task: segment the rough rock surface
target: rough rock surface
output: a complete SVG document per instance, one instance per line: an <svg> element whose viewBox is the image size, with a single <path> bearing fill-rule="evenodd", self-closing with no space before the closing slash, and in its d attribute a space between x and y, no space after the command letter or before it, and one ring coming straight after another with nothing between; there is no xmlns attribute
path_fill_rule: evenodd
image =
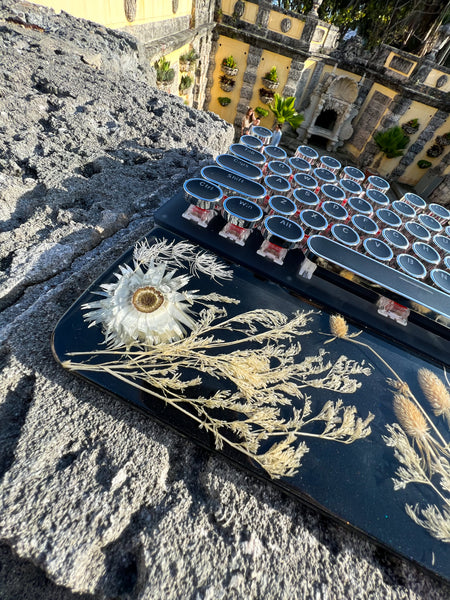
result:
<svg viewBox="0 0 450 600"><path fill-rule="evenodd" d="M448 599L450 589L405 562L393 559L365 540L235 468L219 457L211 455L64 371L52 358L49 338L60 316L89 284L125 250L151 228L154 209L178 190L183 181L231 143L234 130L214 115L189 109L176 99L156 90L132 39L99 26L21 2L2 0L0 4L0 284L0 368L0 596L1 600L176 599L208 600L237 598L392 599Z"/></svg>

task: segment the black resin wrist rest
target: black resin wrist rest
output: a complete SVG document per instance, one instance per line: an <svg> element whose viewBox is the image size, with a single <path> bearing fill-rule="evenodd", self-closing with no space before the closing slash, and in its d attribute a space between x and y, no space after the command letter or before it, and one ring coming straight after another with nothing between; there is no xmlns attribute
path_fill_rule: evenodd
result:
<svg viewBox="0 0 450 600"><path fill-rule="evenodd" d="M179 266L176 274L187 278L183 290L195 290L205 298L227 297L226 303L211 299L217 310L208 319L199 311L206 306L193 304L191 318L204 326L193 332L189 327L185 338L172 343L151 347L147 358L134 347L108 352L101 324L88 324L86 317L99 298L100 285L116 285L119 278L135 268L132 248L88 288L57 324L53 338L53 354L64 367L205 448L215 450L249 472L319 510L396 555L408 559L446 581L450 581L450 546L426 525L422 511L431 505L442 514L448 492L436 493L440 479L422 461L423 477L429 481L395 486L401 464L393 450L406 446L418 453L417 445L408 440L407 416L420 424L427 414L423 444L433 444L433 461L447 460L439 440L449 433L444 418L433 416L417 378L424 371L433 379L445 381L444 369L435 362L363 327L345 323L341 317L330 325L330 314L336 311L328 294L331 284L319 278L320 286L311 294L306 286L293 294L290 280L285 288L270 280L275 267L261 258L253 272L231 262L232 279L221 281ZM160 243L176 244L192 236L187 222L183 238L159 226L146 236L150 249ZM170 220L175 229L179 226L175 202L164 206L157 219ZM399 387L404 391L407 384L412 396L395 400ZM338 303L352 311L344 289ZM300 464L288 471L296 452L302 454ZM417 507L419 523L408 511L407 506ZM364 321L364 302L355 318ZM283 371L276 371L280 360L287 360ZM179 382L196 381L185 389ZM130 366L137 360L141 361L133 372ZM369 413L374 419L368 424Z"/></svg>

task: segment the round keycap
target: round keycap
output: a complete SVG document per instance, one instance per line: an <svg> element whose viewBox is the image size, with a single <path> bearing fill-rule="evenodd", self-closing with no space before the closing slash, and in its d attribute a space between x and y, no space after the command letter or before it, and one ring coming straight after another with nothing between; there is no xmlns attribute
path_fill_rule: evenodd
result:
<svg viewBox="0 0 450 600"><path fill-rule="evenodd" d="M437 219L440 223L444 225L450 221L450 210L443 206L436 203L430 203L429 208L430 214Z"/></svg>
<svg viewBox="0 0 450 600"><path fill-rule="evenodd" d="M415 218L416 212L414 208L409 204L400 200L393 202L391 206L393 211L394 211L404 220L410 220Z"/></svg>
<svg viewBox="0 0 450 600"><path fill-rule="evenodd" d="M257 150L261 150L263 145L262 141L256 137L248 134L246 134L242 136L241 135L240 142L241 143L252 149Z"/></svg>
<svg viewBox="0 0 450 600"><path fill-rule="evenodd" d="M362 188L359 183L351 179L339 179L339 185L344 191L347 196L357 196L363 193Z"/></svg>
<svg viewBox="0 0 450 600"><path fill-rule="evenodd" d="M441 259L437 251L431 246L423 242L413 242L412 248L414 252L418 258L428 264L431 264L435 266L439 264Z"/></svg>
<svg viewBox="0 0 450 600"><path fill-rule="evenodd" d="M390 200L386 194L376 189L366 189L365 196L368 201L371 202L376 209L381 208L387 208L390 204Z"/></svg>
<svg viewBox="0 0 450 600"><path fill-rule="evenodd" d="M275 195L270 198L268 202L269 211L272 211L278 214L288 217L293 215L297 212L297 208L294 202L288 198L284 196L279 195Z"/></svg>
<svg viewBox="0 0 450 600"><path fill-rule="evenodd" d="M434 269L430 272L430 276L434 284L443 291L450 295L450 273L441 269Z"/></svg>
<svg viewBox="0 0 450 600"><path fill-rule="evenodd" d="M371 204L366 200L362 198L358 197L352 197L348 199L346 206L348 211L351 216L356 213L362 214L366 216L371 217L373 213L373 209Z"/></svg>
<svg viewBox="0 0 450 600"><path fill-rule="evenodd" d="M421 214L418 218L419 223L425 227L433 234L440 233L443 229L441 223L434 217L428 214Z"/></svg>
<svg viewBox="0 0 450 600"><path fill-rule="evenodd" d="M331 184L323 184L318 192L319 197L324 201L331 200L339 202L343 202L345 199L345 192L339 187L335 185Z"/></svg>
<svg viewBox="0 0 450 600"><path fill-rule="evenodd" d="M410 241L420 241L427 242L431 239L431 235L429 231L422 225L413 221L411 221L404 224L403 231Z"/></svg>
<svg viewBox="0 0 450 600"><path fill-rule="evenodd" d="M288 192L291 187L289 181L283 177L276 175L267 175L264 180L264 184L268 192L276 192L276 194L284 194Z"/></svg>
<svg viewBox="0 0 450 600"><path fill-rule="evenodd" d="M297 148L295 156L298 156L305 159L308 163L314 164L316 160L317 160L319 155L318 154L314 149L308 146L304 145L302 145Z"/></svg>
<svg viewBox="0 0 450 600"><path fill-rule="evenodd" d="M363 246L366 254L379 261L384 262L389 262L393 257L393 252L391 248L384 242L376 238L369 238L363 241Z"/></svg>
<svg viewBox="0 0 450 600"><path fill-rule="evenodd" d="M264 221L264 227L262 233L263 237L271 243L283 248L292 248L302 240L304 236L304 233L302 227L296 223L280 215L273 215L267 217Z"/></svg>
<svg viewBox="0 0 450 600"><path fill-rule="evenodd" d="M402 225L402 221L399 215L387 208L383 208L376 211L376 219L378 223L379 223L381 227L386 227L397 228Z"/></svg>
<svg viewBox="0 0 450 600"><path fill-rule="evenodd" d="M319 161L320 165L329 170L335 173L340 169L341 169L341 164L338 160L333 157L329 156L322 156Z"/></svg>
<svg viewBox="0 0 450 600"><path fill-rule="evenodd" d="M312 169L311 165L305 160L299 157L293 157L289 158L288 163L292 170L293 174L300 173L304 173L308 174Z"/></svg>
<svg viewBox="0 0 450 600"><path fill-rule="evenodd" d="M327 183L334 183L336 180L336 176L330 170L323 168L318 168L314 169L313 174L319 185L323 185Z"/></svg>
<svg viewBox="0 0 450 600"><path fill-rule="evenodd" d="M396 260L398 265L402 271L414 278L423 279L426 275L426 270L423 264L416 258L408 254L403 253L397 256Z"/></svg>
<svg viewBox="0 0 450 600"><path fill-rule="evenodd" d="M385 193L390 189L390 185L387 181L382 178L378 176L369 176L367 180L366 187L366 189L374 189L379 191Z"/></svg>
<svg viewBox="0 0 450 600"><path fill-rule="evenodd" d="M294 177L293 182L299 187L309 189L314 191L318 185L317 180L312 176L305 173L297 173Z"/></svg>
<svg viewBox="0 0 450 600"><path fill-rule="evenodd" d="M269 145L264 147L262 151L264 155L269 160L275 160L282 161L286 160L287 154L285 150L278 146Z"/></svg>
<svg viewBox="0 0 450 600"><path fill-rule="evenodd" d="M408 249L410 244L408 240L402 233L395 229L390 228L386 228L382 230L382 236L384 240L388 244L395 249L404 251Z"/></svg>
<svg viewBox="0 0 450 600"><path fill-rule="evenodd" d="M433 242L435 247L440 254L450 254L450 237L445 236L440 234L436 234L438 235L433 236L432 240Z"/></svg>
<svg viewBox="0 0 450 600"><path fill-rule="evenodd" d="M301 209L305 208L306 206L311 207L316 207L319 203L319 199L315 192L305 188L296 188L293 193L293 197L296 202Z"/></svg>
<svg viewBox="0 0 450 600"><path fill-rule="evenodd" d="M328 226L328 221L323 215L316 211L311 209L306 209L301 211L299 217L300 222L303 227L305 235L313 235L325 230Z"/></svg>
<svg viewBox="0 0 450 600"><path fill-rule="evenodd" d="M376 234L379 228L378 227L374 220L364 215L357 214L352 217L351 221L353 225L356 229L360 235L372 235Z"/></svg>
<svg viewBox="0 0 450 600"><path fill-rule="evenodd" d="M427 205L424 199L417 195L413 193L407 192L409 193L405 193L402 197L401 200L412 206L416 211L425 209Z"/></svg>
<svg viewBox="0 0 450 600"><path fill-rule="evenodd" d="M269 162L267 166L267 170L268 174L278 175L284 177L288 178L292 174L292 170L289 165L281 161L275 160Z"/></svg>
<svg viewBox="0 0 450 600"><path fill-rule="evenodd" d="M334 224L331 228L331 233L334 239L339 242L346 245L351 247L355 247L359 245L360 241L360 237L356 231L350 227L346 225L337 223L339 224Z"/></svg>
<svg viewBox="0 0 450 600"><path fill-rule="evenodd" d="M365 178L365 176L363 172L355 167L351 166L347 166L343 168L342 173L344 177L351 179L362 184Z"/></svg>
<svg viewBox="0 0 450 600"><path fill-rule="evenodd" d="M251 228L256 226L263 216L263 210L255 203L246 199L236 196L230 196L224 200L223 205L222 214L225 219L226 220L242 228Z"/></svg>
<svg viewBox="0 0 450 600"><path fill-rule="evenodd" d="M346 209L340 204L336 202L332 201L326 201L321 205L320 210L325 214L326 218L330 221L344 221L348 218L348 214Z"/></svg>

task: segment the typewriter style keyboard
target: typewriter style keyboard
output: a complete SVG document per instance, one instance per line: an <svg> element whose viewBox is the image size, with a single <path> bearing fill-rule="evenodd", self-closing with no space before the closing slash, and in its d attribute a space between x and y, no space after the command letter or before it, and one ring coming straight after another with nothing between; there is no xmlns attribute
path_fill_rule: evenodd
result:
<svg viewBox="0 0 450 600"><path fill-rule="evenodd" d="M270 145L270 131L263 127L255 127L252 135L242 136L239 143L232 144L227 152L216 157L216 163L203 168L200 177L187 180L184 185L185 208L182 217L203 228L209 228L213 219L218 235L228 243L245 247L249 238L258 238L257 254L277 265L283 265L288 253L295 250L297 258L296 276L305 280L310 279L318 267L339 276L343 284L351 280L355 285L377 291L379 312L405 325L411 309L437 322L450 333L450 211L441 205L428 203L415 193L405 193L401 199L391 200L390 183L378 176L366 176L354 166L343 166L334 156L321 156L312 148L302 144L291 158L282 148Z"/></svg>

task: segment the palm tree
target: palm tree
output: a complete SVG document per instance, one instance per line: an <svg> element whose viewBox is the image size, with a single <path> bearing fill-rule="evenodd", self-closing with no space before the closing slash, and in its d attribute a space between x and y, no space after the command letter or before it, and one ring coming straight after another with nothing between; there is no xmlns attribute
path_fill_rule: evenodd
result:
<svg viewBox="0 0 450 600"><path fill-rule="evenodd" d="M279 94L275 94L272 103L268 105L269 108L275 116L278 123L282 125L286 122L290 124L293 129L296 130L304 120L304 115L297 113L297 112L294 106L295 101L295 97L290 97L282 98Z"/></svg>
<svg viewBox="0 0 450 600"><path fill-rule="evenodd" d="M384 154L388 158L394 158L403 155L403 151L409 143L410 139L403 131L400 126L395 126L385 131L374 134L374 140L380 150L379 155L371 168L378 169Z"/></svg>

